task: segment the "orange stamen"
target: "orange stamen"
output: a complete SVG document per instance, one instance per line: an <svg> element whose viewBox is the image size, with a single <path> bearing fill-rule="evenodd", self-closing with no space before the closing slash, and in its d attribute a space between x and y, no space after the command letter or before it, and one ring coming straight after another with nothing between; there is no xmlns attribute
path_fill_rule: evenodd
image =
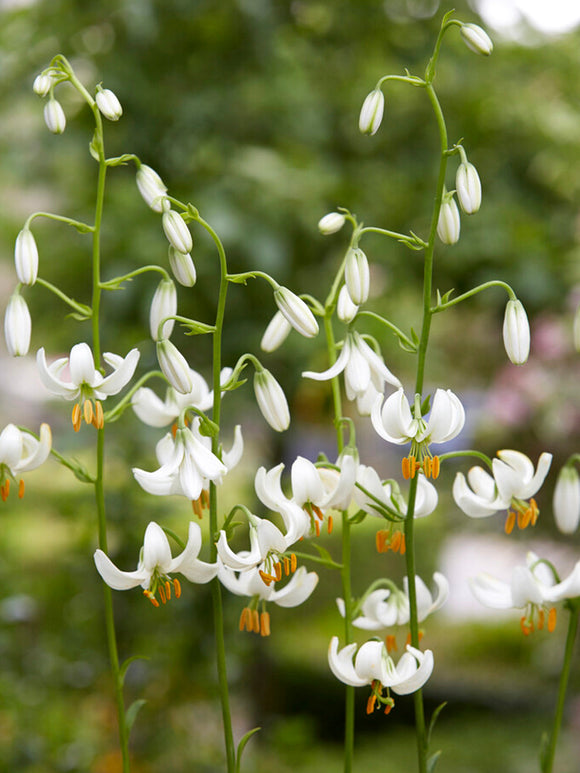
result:
<svg viewBox="0 0 580 773"><path fill-rule="evenodd" d="M538 518L539 513L539 509L536 502L534 498L531 498L529 504L530 502L531 518L531 523L534 527Z"/></svg>
<svg viewBox="0 0 580 773"><path fill-rule="evenodd" d="M529 634L533 632L533 625L532 623L528 624L528 621L527 621L525 616L522 616L520 623L521 629L524 635L526 636L531 635Z"/></svg>
<svg viewBox="0 0 580 773"><path fill-rule="evenodd" d="M153 605L155 607L159 607L159 603L153 594L148 590L144 590L143 593L150 601Z"/></svg>
<svg viewBox="0 0 580 773"><path fill-rule="evenodd" d="M289 576L290 572L290 561L288 557L284 557L283 562L284 560L284 572L286 576Z"/></svg>
<svg viewBox="0 0 580 773"><path fill-rule="evenodd" d="M180 583L178 579L174 579L173 582L175 594L176 599L180 598L181 594L181 587Z"/></svg>
<svg viewBox="0 0 580 773"><path fill-rule="evenodd" d="M293 574L296 570L297 566L297 560L296 556L293 552L290 557L291 567L291 571Z"/></svg>
<svg viewBox="0 0 580 773"><path fill-rule="evenodd" d="M390 713L394 706L394 701L391 703L387 703L384 710L384 714L387 715Z"/></svg>
<svg viewBox="0 0 580 773"><path fill-rule="evenodd" d="M400 555L404 555L406 551L406 542L404 533L401 532L401 543L399 549Z"/></svg>
<svg viewBox="0 0 580 773"><path fill-rule="evenodd" d="M332 515L329 515L327 521L327 530L328 534L331 534L333 529L333 519Z"/></svg>
<svg viewBox="0 0 580 773"><path fill-rule="evenodd" d="M9 494L10 486L10 482L8 479L1 485L0 490L0 495L4 503L7 499Z"/></svg>
<svg viewBox="0 0 580 773"><path fill-rule="evenodd" d="M171 598L171 585L169 581L167 580L165 583L165 591L167 599L168 600L172 599Z"/></svg>
<svg viewBox="0 0 580 773"><path fill-rule="evenodd" d="M410 461L408 457L403 458L401 463L402 469L402 475L405 480L410 480L411 474Z"/></svg>
<svg viewBox="0 0 580 773"><path fill-rule="evenodd" d="M192 500L192 506L193 512L197 515L199 519L202 519L203 515L200 499L199 498L195 500Z"/></svg>
<svg viewBox="0 0 580 773"><path fill-rule="evenodd" d="M245 606L242 610L239 621L239 631L243 631L246 625L246 620L248 612L248 610Z"/></svg>
<svg viewBox="0 0 580 773"><path fill-rule="evenodd" d="M201 495L202 505L203 507L207 509L208 508L210 503L209 500L209 491L206 489L202 489Z"/></svg>
<svg viewBox="0 0 580 773"><path fill-rule="evenodd" d="M376 701L376 694L373 692L368 698L366 712L368 716L370 714L374 712Z"/></svg>
<svg viewBox="0 0 580 773"><path fill-rule="evenodd" d="M397 647L396 638L394 635L387 635L385 639L386 646L389 653L393 651L397 651Z"/></svg>
<svg viewBox="0 0 580 773"><path fill-rule="evenodd" d="M25 491L25 484L23 479L20 479L19 484L18 492L18 496L21 500L23 498Z"/></svg>
<svg viewBox="0 0 580 773"><path fill-rule="evenodd" d="M178 428L177 423L174 423L171 428L171 432L174 439L175 438L177 431Z"/></svg>
<svg viewBox="0 0 580 773"><path fill-rule="evenodd" d="M92 423L94 413L92 404L90 400L85 400L83 407L83 413L85 421L88 425Z"/></svg>
<svg viewBox="0 0 580 773"><path fill-rule="evenodd" d="M260 631L260 622L259 615L258 611L254 609L254 610L251 611L252 625L252 629L255 633L259 633Z"/></svg>
<svg viewBox="0 0 580 773"><path fill-rule="evenodd" d="M273 582L277 579L272 575L268 574L262 570L259 570L259 574L264 583L268 586Z"/></svg>
<svg viewBox="0 0 580 773"><path fill-rule="evenodd" d="M414 456L410 456L410 468L411 478L414 478L417 472L417 470L421 468L421 464L419 464Z"/></svg>
<svg viewBox="0 0 580 773"><path fill-rule="evenodd" d="M424 461L423 466L424 473L427 478L431 477L432 473L432 461L431 459L427 457Z"/></svg>
<svg viewBox="0 0 580 773"><path fill-rule="evenodd" d="M376 544L377 552L381 553L389 551L387 546L385 549L385 545L387 538L387 534L386 530L381 530L376 533Z"/></svg>
<svg viewBox="0 0 580 773"><path fill-rule="evenodd" d="M102 429L104 426L104 415L102 406L101 401L95 400L95 414L93 420L93 425L98 429Z"/></svg>
<svg viewBox="0 0 580 773"><path fill-rule="evenodd" d="M548 630L551 634L553 632L556 626L557 618L557 612L555 607L553 607L549 610L548 617Z"/></svg>
<svg viewBox="0 0 580 773"><path fill-rule="evenodd" d="M270 635L270 618L269 613L265 611L260 614L260 634L262 637L266 637Z"/></svg>
<svg viewBox="0 0 580 773"><path fill-rule="evenodd" d="M538 610L538 626L537 626L539 630L542 630L544 625L545 613L543 609Z"/></svg>
<svg viewBox="0 0 580 773"><path fill-rule="evenodd" d="M438 456L434 456L432 460L432 478L434 479L438 478L440 471L440 460Z"/></svg>
<svg viewBox="0 0 580 773"><path fill-rule="evenodd" d="M81 410L80 406L77 402L72 410L72 422L75 433L79 431L81 426Z"/></svg>
<svg viewBox="0 0 580 773"><path fill-rule="evenodd" d="M315 528L316 536L319 537L320 535L320 521L317 519L315 519Z"/></svg>
<svg viewBox="0 0 580 773"><path fill-rule="evenodd" d="M514 511L509 511L508 514L505 525L505 532L507 535L511 534L514 528L516 520L516 515Z"/></svg>
<svg viewBox="0 0 580 773"><path fill-rule="evenodd" d="M282 566L280 562L277 562L274 567L275 571L276 580L279 581L282 579Z"/></svg>
<svg viewBox="0 0 580 773"><path fill-rule="evenodd" d="M165 604L167 600L164 589L162 585L160 585L158 589L158 590L162 603Z"/></svg>

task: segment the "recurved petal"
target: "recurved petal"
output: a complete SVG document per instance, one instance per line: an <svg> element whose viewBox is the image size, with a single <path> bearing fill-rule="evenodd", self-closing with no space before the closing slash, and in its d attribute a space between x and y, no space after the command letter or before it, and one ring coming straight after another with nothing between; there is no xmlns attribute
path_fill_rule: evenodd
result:
<svg viewBox="0 0 580 773"><path fill-rule="evenodd" d="M470 489L463 474L458 472L455 478L452 489L453 498L460 509L469 516L475 518L487 517L493 514L507 505L508 501L504 505L504 500L500 500L499 496L492 500L478 494Z"/></svg>
<svg viewBox="0 0 580 773"><path fill-rule="evenodd" d="M174 400L167 399L164 401L152 390L147 387L142 387L134 393L132 400L132 406L135 413L142 422L150 426L157 427L162 427L166 426L176 419L180 412Z"/></svg>
<svg viewBox="0 0 580 773"><path fill-rule="evenodd" d="M349 339L347 336L342 349L338 357L332 366L323 372L305 371L301 373L303 377L321 381L325 380L329 380L339 375L345 368L348 362L350 355L350 346Z"/></svg>
<svg viewBox="0 0 580 773"><path fill-rule="evenodd" d="M50 454L52 443L52 436L50 426L44 422L40 427L39 440L35 438L29 433L23 433L22 437L23 447L20 462L13 468L13 472L25 472L36 468L43 464Z"/></svg>
<svg viewBox="0 0 580 773"><path fill-rule="evenodd" d="M156 522L152 521L148 525L145 532L142 558L143 566L146 571L151 572L158 567L164 572L169 572L172 560L171 551L167 537L164 531Z"/></svg>
<svg viewBox="0 0 580 773"><path fill-rule="evenodd" d="M474 578L470 578L469 582L472 593L481 604L488 607L498 609L508 609L513 607L511 590L509 585L505 582L487 573L483 573Z"/></svg>
<svg viewBox="0 0 580 773"><path fill-rule="evenodd" d="M114 369L112 373L104 378L102 382L98 387L98 390L106 395L113 395L118 393L132 378L138 363L140 357L140 353L138 349L134 348L123 358L112 353L104 353L103 358Z"/></svg>
<svg viewBox="0 0 580 773"><path fill-rule="evenodd" d="M23 452L23 433L14 424L10 423L2 430L0 437L0 464L5 464L13 471L21 460Z"/></svg>
<svg viewBox="0 0 580 773"><path fill-rule="evenodd" d="M192 582L202 584L208 582L216 576L218 569L218 563L207 563L202 561L197 558L201 549L202 541L201 528L196 522L190 522L189 527L188 541L185 548L181 554L172 560L169 572L179 572Z"/></svg>
<svg viewBox="0 0 580 773"><path fill-rule="evenodd" d="M78 386L84 384L91 386L95 385L97 373L95 367L93 354L88 344L83 342L73 346L70 352L69 365L70 375L72 383Z"/></svg>
<svg viewBox="0 0 580 773"><path fill-rule="evenodd" d="M318 582L318 575L314 572L308 572L304 566L300 566L287 584L280 590L274 590L269 599L282 607L287 608L298 606L311 596Z"/></svg>
<svg viewBox="0 0 580 773"><path fill-rule="evenodd" d="M353 686L363 686L367 683L366 679L360 678L355 671L352 660L354 654L357 648L357 643L352 643L347 645L339 651L338 646L339 641L337 636L331 638L328 653L328 658L329 666L332 672L339 680L348 685Z"/></svg>
<svg viewBox="0 0 580 773"><path fill-rule="evenodd" d="M441 443L452 439L460 432L463 427L465 420L465 412L462 404L458 397L450 390L437 389L435 395L428 423L430 440L435 443Z"/></svg>
<svg viewBox="0 0 580 773"><path fill-rule="evenodd" d="M580 562L577 562L569 576L559 583L549 588L544 588L544 596L547 601L554 602L571 598L576 598L580 596Z"/></svg>
<svg viewBox="0 0 580 773"><path fill-rule="evenodd" d="M37 353L37 363L39 375L42 382L46 389L53 394L63 397L70 400L75 399L80 393L80 389L77 385L70 382L64 381L59 377L61 372L65 369L69 361L67 357L59 358L50 365L47 365L45 352L42 346Z"/></svg>
<svg viewBox="0 0 580 773"><path fill-rule="evenodd" d="M407 652L403 654L398 663L396 669L398 681L394 684L389 685L396 694L403 695L412 693L421 688L426 682L432 673L434 665L434 658L431 650L427 650L422 652L415 648L408 645Z"/></svg>
<svg viewBox="0 0 580 773"><path fill-rule="evenodd" d="M125 572L118 569L102 550L97 549L94 554L94 559L97 570L107 585L115 590L125 590L133 588L139 585L146 587L148 586L151 574L142 568L132 572Z"/></svg>

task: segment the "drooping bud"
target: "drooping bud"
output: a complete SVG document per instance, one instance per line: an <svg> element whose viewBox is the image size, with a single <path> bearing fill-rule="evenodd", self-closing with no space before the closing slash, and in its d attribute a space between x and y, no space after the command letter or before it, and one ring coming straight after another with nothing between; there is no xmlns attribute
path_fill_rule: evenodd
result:
<svg viewBox="0 0 580 773"><path fill-rule="evenodd" d="M32 232L27 227L20 231L17 237L15 245L15 267L19 282L26 285L33 285L37 280L39 258L37 246Z"/></svg>
<svg viewBox="0 0 580 773"><path fill-rule="evenodd" d="M270 371L264 369L255 373L254 378L254 389L257 402L260 410L263 416L270 426L276 431L281 432L286 430L290 423L290 415L287 401L284 392L279 384Z"/></svg>
<svg viewBox="0 0 580 773"><path fill-rule="evenodd" d="M475 167L471 163L467 162L459 165L456 175L456 190L458 199L463 212L467 214L472 214L478 211L480 207L482 195L480 178Z"/></svg>
<svg viewBox="0 0 580 773"><path fill-rule="evenodd" d="M95 96L97 107L103 116L112 121L117 121L122 116L123 110L118 98L111 89L101 89L100 86Z"/></svg>
<svg viewBox="0 0 580 773"><path fill-rule="evenodd" d="M345 281L348 292L353 303L359 305L363 303L368 299L370 284L370 276L368 260L364 252L359 248L349 249L345 264Z"/></svg>
<svg viewBox="0 0 580 773"><path fill-rule="evenodd" d="M23 356L27 354L29 350L31 334L31 319L28 307L23 297L18 293L14 293L11 297L6 309L4 323L4 329L6 344L8 351L11 356Z"/></svg>
<svg viewBox="0 0 580 773"><path fill-rule="evenodd" d="M567 534L572 534L577 528L580 521L580 479L576 468L571 465L565 465L560 471L553 494L553 512L556 525L560 532Z"/></svg>
<svg viewBox="0 0 580 773"><path fill-rule="evenodd" d="M374 135L380 126L382 120L384 109L384 96L381 89L375 89L368 94L363 103L359 118L359 130L364 134Z"/></svg>
<svg viewBox="0 0 580 773"><path fill-rule="evenodd" d="M66 125L66 117L62 107L56 99L52 98L46 103L44 110L44 119L49 131L55 134L61 134L64 132Z"/></svg>
<svg viewBox="0 0 580 773"><path fill-rule="evenodd" d="M445 244L452 245L458 241L460 233L460 220L459 211L452 194L444 194L444 196L439 215L437 227L437 233L441 241Z"/></svg>
<svg viewBox="0 0 580 773"><path fill-rule="evenodd" d="M196 269L190 254L177 251L172 245L169 245L169 261L170 267L176 279L182 286L189 287L193 287L197 279Z"/></svg>
<svg viewBox="0 0 580 773"><path fill-rule="evenodd" d="M337 314L339 319L346 324L351 323L358 311L358 307L352 300L346 286L344 284L339 293L337 304Z"/></svg>
<svg viewBox="0 0 580 773"><path fill-rule="evenodd" d="M165 339L169 338L173 330L175 320L166 318L175 316L177 312L177 295L175 285L172 280L167 279L163 279L159 284L153 297L150 309L150 328L152 339L157 341L161 338ZM160 330L161 324L165 320Z"/></svg>
<svg viewBox="0 0 580 773"><path fill-rule="evenodd" d="M324 235L330 235L340 230L343 226L346 219L344 214L337 212L330 212L321 218L318 223L318 230Z"/></svg>
<svg viewBox="0 0 580 773"><path fill-rule="evenodd" d="M292 329L290 322L286 318L281 311L277 311L272 318L263 334L260 345L262 350L270 353L276 350L285 340Z"/></svg>
<svg viewBox="0 0 580 773"><path fill-rule="evenodd" d="M472 51L485 56L489 56L493 50L493 43L489 36L479 25L469 23L461 25L460 32L466 46Z"/></svg>
<svg viewBox="0 0 580 773"><path fill-rule="evenodd" d="M33 90L38 96L43 97L47 96L49 92L52 85L53 81L51 77L48 73L41 73L37 75L33 83Z"/></svg>
<svg viewBox="0 0 580 773"><path fill-rule="evenodd" d="M142 164L139 168L136 174L136 182L140 193L147 205L154 211L160 213L164 212L170 209L170 204L166 197L167 188L159 175L149 166Z"/></svg>
<svg viewBox="0 0 580 773"><path fill-rule="evenodd" d="M508 357L513 364L520 365L525 363L528 359L530 348L530 329L528 319L524 308L522 304L518 299L513 300L509 300L506 306L503 327L503 336L504 346Z"/></svg>
<svg viewBox="0 0 580 773"><path fill-rule="evenodd" d="M316 336L319 331L318 324L312 312L305 302L294 293L287 288L280 286L274 292L274 299L279 309L294 329L302 335L308 338Z"/></svg>
<svg viewBox="0 0 580 773"><path fill-rule="evenodd" d="M169 209L163 213L162 220L163 229L168 240L173 247L179 252L186 254L191 252L193 245L192 237L188 227L180 214L173 210Z"/></svg>
<svg viewBox="0 0 580 773"><path fill-rule="evenodd" d="M182 394L187 394L194 390L189 367L185 358L171 341L166 338L157 342L156 347L159 364L162 371L171 385L175 389Z"/></svg>

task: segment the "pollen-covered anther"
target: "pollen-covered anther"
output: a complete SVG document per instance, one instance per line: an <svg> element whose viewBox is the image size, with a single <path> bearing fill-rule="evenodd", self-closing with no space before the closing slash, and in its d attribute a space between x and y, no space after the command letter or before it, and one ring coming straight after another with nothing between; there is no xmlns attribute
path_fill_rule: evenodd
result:
<svg viewBox="0 0 580 773"><path fill-rule="evenodd" d="M284 565L284 572L286 576L289 576L290 572L290 560L288 557L284 557L283 561Z"/></svg>
<svg viewBox="0 0 580 773"><path fill-rule="evenodd" d="M320 521L317 519L315 519L315 532L317 537L321 536L320 535Z"/></svg>
<svg viewBox="0 0 580 773"><path fill-rule="evenodd" d="M424 636L424 631L420 630L419 629L418 636L418 642L419 644L422 640ZM411 645L412 641L411 640L411 636L410 632L409 632L406 639L406 644L407 646Z"/></svg>
<svg viewBox="0 0 580 773"><path fill-rule="evenodd" d="M557 612L555 607L552 607L548 613L548 630L551 634L553 632L556 626L557 618Z"/></svg>
<svg viewBox="0 0 580 773"><path fill-rule="evenodd" d="M181 595L181 585L179 581L179 580L174 578L173 581L174 590L176 599L179 599Z"/></svg>
<svg viewBox="0 0 580 773"><path fill-rule="evenodd" d="M259 570L259 574L263 582L268 586L277 579L276 576L267 573L262 570Z"/></svg>
<svg viewBox="0 0 580 773"><path fill-rule="evenodd" d="M274 566L276 580L279 581L282 579L282 566L281 562L278 561Z"/></svg>
<svg viewBox="0 0 580 773"><path fill-rule="evenodd" d="M538 630L542 630L544 626L545 614L545 613L544 609L539 609L538 612L538 621L537 626Z"/></svg>
<svg viewBox="0 0 580 773"><path fill-rule="evenodd" d="M396 531L392 537L390 543L390 547L394 552L398 552L400 548L402 539L402 535L400 531Z"/></svg>
<svg viewBox="0 0 580 773"><path fill-rule="evenodd" d="M409 456L402 459L401 465L403 478L408 481L411 477L411 462Z"/></svg>
<svg viewBox="0 0 580 773"><path fill-rule="evenodd" d="M329 515L327 521L327 531L329 535L332 533L333 529L333 519L332 515Z"/></svg>
<svg viewBox="0 0 580 773"><path fill-rule="evenodd" d="M375 708L377 698L376 693L372 692L368 699L366 711L367 715L372 714Z"/></svg>
<svg viewBox="0 0 580 773"><path fill-rule="evenodd" d="M440 459L437 455L432 457L432 462L431 475L433 479L437 479L439 475L440 471Z"/></svg>
<svg viewBox="0 0 580 773"><path fill-rule="evenodd" d="M6 479L2 484L0 487L0 496L3 502L6 502L7 498L8 498L10 489L10 480Z"/></svg>
<svg viewBox="0 0 580 773"><path fill-rule="evenodd" d="M260 615L260 634L262 637L266 637L270 635L270 617L268 611L263 611Z"/></svg>
<svg viewBox="0 0 580 773"><path fill-rule="evenodd" d="M72 410L72 421L73 427L75 432L78 432L80 429L82 421L82 414L80 404L76 403Z"/></svg>
<svg viewBox="0 0 580 773"><path fill-rule="evenodd" d="M144 590L143 593L150 601L153 605L155 607L160 607L159 603L152 592L148 590Z"/></svg>
<svg viewBox="0 0 580 773"><path fill-rule="evenodd" d="M95 400L94 415L92 421L93 426L97 429L102 429L104 426L104 415L102 406L101 401Z"/></svg>
<svg viewBox="0 0 580 773"><path fill-rule="evenodd" d="M258 611L255 609L251 611L252 624L252 628L251 630L256 633L260 633L260 620Z"/></svg>
<svg viewBox="0 0 580 773"><path fill-rule="evenodd" d="M508 513L504 529L507 535L511 534L514 528L516 521L516 513L510 510Z"/></svg>
<svg viewBox="0 0 580 773"><path fill-rule="evenodd" d="M539 514L539 509L536 502L534 498L531 498L529 502L530 503L531 519L531 525L535 527Z"/></svg>
<svg viewBox="0 0 580 773"><path fill-rule="evenodd" d="M21 499L23 498L25 491L25 484L23 479L20 479L19 483L18 492L18 498Z"/></svg>
<svg viewBox="0 0 580 773"><path fill-rule="evenodd" d="M384 715L388 715L394 707L395 703L393 699L390 697L386 699L385 700L385 704Z"/></svg>
<svg viewBox="0 0 580 773"><path fill-rule="evenodd" d="M520 626L523 634L526 636L530 635L534 630L534 626L532 620L523 615L520 621Z"/></svg>
<svg viewBox="0 0 580 773"><path fill-rule="evenodd" d="M385 530L379 530L376 534L376 544L377 552L381 553L384 552L388 552L389 546L389 541L390 535L389 531Z"/></svg>
<svg viewBox="0 0 580 773"><path fill-rule="evenodd" d="M91 424L93 420L94 413L92 404L90 400L85 400L83 407L83 413L84 419L87 424Z"/></svg>
<svg viewBox="0 0 580 773"><path fill-rule="evenodd" d="M290 559L290 563L291 571L293 574L296 570L297 566L297 559L296 554L292 553Z"/></svg>
<svg viewBox="0 0 580 773"><path fill-rule="evenodd" d="M393 651L397 651L397 647L396 638L394 635L387 635L385 638L385 643L388 653Z"/></svg>

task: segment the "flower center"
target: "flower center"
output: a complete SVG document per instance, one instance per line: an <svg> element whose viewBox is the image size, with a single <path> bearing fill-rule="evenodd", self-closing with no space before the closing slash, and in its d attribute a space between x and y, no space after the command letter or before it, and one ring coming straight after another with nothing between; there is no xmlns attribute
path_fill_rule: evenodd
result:
<svg viewBox="0 0 580 773"><path fill-rule="evenodd" d="M6 465L2 464L0 467L0 480L2 481L0 485L0 497L5 503L10 493L11 479L15 480ZM24 481L20 478L18 485L18 496L21 500L24 495L25 487Z"/></svg>
<svg viewBox="0 0 580 773"><path fill-rule="evenodd" d="M264 570L260 569L259 574L264 583L268 586L273 582L282 580L283 572L287 576L296 571L297 565L297 560L296 556L293 552L289 557L283 555L282 560L278 560L278 556L274 557L271 553L266 558L264 564Z"/></svg>
<svg viewBox="0 0 580 773"><path fill-rule="evenodd" d="M550 633L554 631L557 620L557 611L555 607L551 607L548 611L545 606L538 606L530 603L526 609L526 614L521 617L520 624L521 630L525 636L530 635L534 630L536 626L538 630L544 629L545 619L547 610L547 628Z"/></svg>
<svg viewBox="0 0 580 773"><path fill-rule="evenodd" d="M518 529L526 529L530 523L533 527L536 523L539 515L539 509L534 498L530 498L529 502L513 497L511 503L511 508L508 513L505 525L505 533L510 535L514 528L517 521Z"/></svg>
<svg viewBox="0 0 580 773"><path fill-rule="evenodd" d="M153 576L149 588L142 592L151 602L156 607L160 607L159 602L156 597L157 593L163 604L170 600L172 595L171 588L173 586L175 598L181 597L181 586L179 581L175 578L169 578L167 575L161 574L156 571Z"/></svg>
<svg viewBox="0 0 580 773"><path fill-rule="evenodd" d="M394 699L390 696L388 687L387 689L387 694L383 696L383 686L378 680L374 680L371 685L372 691L368 699L367 704L366 713L370 714L380 707L385 705L384 713L389 714L395 704Z"/></svg>
<svg viewBox="0 0 580 773"><path fill-rule="evenodd" d="M94 407L91 399L83 397L79 402L75 404L72 410L72 422L75 432L79 432L82 422L83 417L87 424L91 424L97 429L102 429L104 426L104 418L102 405L99 400L94 400Z"/></svg>

